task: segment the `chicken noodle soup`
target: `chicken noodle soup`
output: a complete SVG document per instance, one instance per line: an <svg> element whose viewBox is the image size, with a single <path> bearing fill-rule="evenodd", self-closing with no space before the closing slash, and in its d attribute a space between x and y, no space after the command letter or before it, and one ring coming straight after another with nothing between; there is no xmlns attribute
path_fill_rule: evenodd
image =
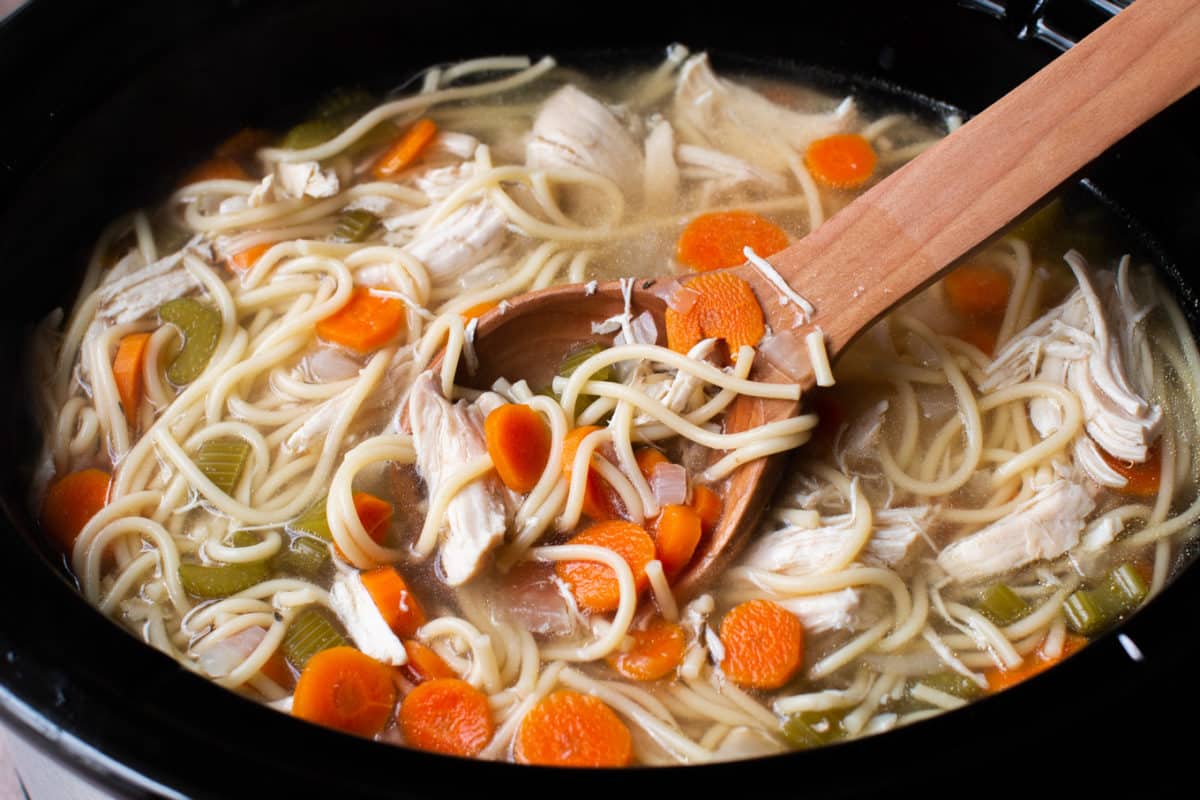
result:
<svg viewBox="0 0 1200 800"><path fill-rule="evenodd" d="M752 381L752 364L772 357L772 338L752 292L719 269L776 253L958 123L872 110L787 80L717 75L707 57L674 45L659 66L604 80L521 58L485 59L425 70L414 91L383 102L360 91L337 92L286 133L245 130L220 145L157 210L129 214L102 235L75 308L49 318L39 339L45 454L33 500L88 600L149 644L223 686L312 722L414 748L532 764L689 764L762 755L872 734L957 707L1045 670L1133 611L1169 579L1200 511L1193 474L1197 351L1181 313L1147 270L1106 248L1055 201L874 326L838 362L797 416L737 434L723 430L723 414L739 396L798 399L798 387ZM537 375L511 375L479 387L474 335L481 314L505 314L507 298L553 284L692 273L660 322L625 306ZM681 593L678 582L722 515L726 478L742 463L805 445L743 556L701 591ZM816 365L826 357L819 335L807 341Z"/></svg>

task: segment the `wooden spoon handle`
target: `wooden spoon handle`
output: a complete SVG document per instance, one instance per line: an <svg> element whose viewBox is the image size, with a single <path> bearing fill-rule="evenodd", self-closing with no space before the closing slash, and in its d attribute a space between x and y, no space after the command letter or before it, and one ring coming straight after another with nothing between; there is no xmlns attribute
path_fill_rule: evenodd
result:
<svg viewBox="0 0 1200 800"><path fill-rule="evenodd" d="M1200 3L1195 0L1139 0L967 124L888 177L798 243L769 259L785 280L814 305L831 354L841 350L859 332L902 297L921 287L945 267L990 236L1136 127L1200 84ZM764 303L773 329L791 328L790 307Z"/></svg>

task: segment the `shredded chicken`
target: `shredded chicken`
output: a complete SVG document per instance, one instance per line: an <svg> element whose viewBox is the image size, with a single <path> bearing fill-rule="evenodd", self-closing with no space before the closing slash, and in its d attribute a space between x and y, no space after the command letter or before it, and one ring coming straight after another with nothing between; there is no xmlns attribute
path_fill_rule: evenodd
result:
<svg viewBox="0 0 1200 800"><path fill-rule="evenodd" d="M402 642L391 629L363 584L358 572L347 572L336 576L330 590L330 601L334 611L359 650L384 663L396 666L407 664L407 654Z"/></svg>
<svg viewBox="0 0 1200 800"><path fill-rule="evenodd" d="M138 321L156 312L165 302L189 295L199 289L200 285L184 265L181 252L177 252L152 263L130 271L118 277L110 275L109 279L98 291L98 306L95 321L103 327Z"/></svg>
<svg viewBox="0 0 1200 800"><path fill-rule="evenodd" d="M507 240L507 215L488 200L481 199L458 208L433 228L421 231L406 247L407 251L420 260L430 271L437 282L444 283L459 276L498 252Z"/></svg>
<svg viewBox="0 0 1200 800"><path fill-rule="evenodd" d="M320 163L313 161L291 163L281 162L276 165L274 189L278 199L293 199L306 196L316 198L330 197L338 193L340 186L339 178L332 169L322 169Z"/></svg>
<svg viewBox="0 0 1200 800"><path fill-rule="evenodd" d="M998 355L988 369L988 378L980 389L987 392L1033 378L1066 386L1080 398L1087 432L1075 442L1075 459L1091 478L1102 485L1122 487L1126 479L1106 464L1097 446L1118 459L1140 463L1147 459L1149 445L1158 437L1162 421L1161 407L1144 400L1148 387L1134 387L1120 339L1133 337L1143 314L1127 295L1127 282L1103 273L1092 274L1081 256L1072 250L1065 258L1078 279L1079 287L1064 301L1016 336ZM1052 400L1038 398L1030 402L1030 421L1044 437L1060 427L1063 413ZM1133 377L1142 378L1139 370Z"/></svg>
<svg viewBox="0 0 1200 800"><path fill-rule="evenodd" d="M531 136L526 149L527 165L538 168L573 167L608 178L615 182L627 197L638 197L642 191L643 160L642 149L614 112L594 98L572 85L568 85L559 90L545 102L534 123Z"/></svg>
<svg viewBox="0 0 1200 800"><path fill-rule="evenodd" d="M442 395L435 375L427 370L416 380L409 396L408 407L417 457L417 467L428 488L430 497L434 497L456 470L477 457L486 454L482 415L477 407L460 401L452 404ZM491 552L503 539L507 528L506 509L503 486L493 473L465 485L449 502L440 550L440 564L449 586L462 585L477 574Z"/></svg>
<svg viewBox="0 0 1200 800"><path fill-rule="evenodd" d="M1056 558L1078 545L1086 517L1096 506L1089 492L1080 484L1057 478L1035 491L1034 495L1005 517L945 547L937 558L938 564L956 580L970 581L1004 573L1039 560Z"/></svg>

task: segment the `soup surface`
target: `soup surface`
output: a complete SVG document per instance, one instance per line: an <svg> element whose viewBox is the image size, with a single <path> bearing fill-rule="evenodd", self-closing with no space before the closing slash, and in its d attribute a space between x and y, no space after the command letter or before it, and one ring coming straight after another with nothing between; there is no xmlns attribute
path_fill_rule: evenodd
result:
<svg viewBox="0 0 1200 800"><path fill-rule="evenodd" d="M486 59L426 70L413 90L385 101L353 89L331 95L287 133L245 129L219 145L159 208L122 217L101 236L75 308L48 318L37 344L46 451L33 494L45 532L62 549L85 597L144 641L219 684L312 722L418 749L527 763L594 765L683 764L753 757L876 733L961 706L1048 669L1132 612L1166 583L1200 515L1194 476L1196 350L1183 317L1149 272L1115 250L1101 221L1055 200L864 334L804 402L805 413L739 435L723 431L722 414L739 396L798 398L798 388L749 380L755 359L772 359L772 335L749 288L718 270L778 252L958 123L865 109L858 100L772 77L717 75L707 57L674 45L660 66L602 78L519 58ZM618 313L541 371L474 388L476 319L505 312L507 298L552 284L695 273L671 299L664 330L645 314ZM747 551L712 583L684 593L676 585L722 513L726 477L742 463L803 445Z"/></svg>

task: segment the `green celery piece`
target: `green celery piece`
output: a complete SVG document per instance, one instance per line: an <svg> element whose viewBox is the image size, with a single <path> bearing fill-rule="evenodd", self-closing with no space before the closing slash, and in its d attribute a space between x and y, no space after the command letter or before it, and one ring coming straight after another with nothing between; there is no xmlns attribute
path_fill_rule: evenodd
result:
<svg viewBox="0 0 1200 800"><path fill-rule="evenodd" d="M284 635L283 646L285 658L298 670L302 670L312 656L324 650L348 644L347 640L338 631L328 617L314 606L310 606L301 610L292 621Z"/></svg>
<svg viewBox="0 0 1200 800"><path fill-rule="evenodd" d="M608 348L599 343L591 343L574 349L567 353L559 364L558 375L562 377L569 377L589 358ZM605 381L612 379L612 369L610 364L598 370L590 376L588 380Z"/></svg>
<svg viewBox="0 0 1200 800"><path fill-rule="evenodd" d="M971 700L981 695L983 691L978 685L966 677L956 672L948 670L920 678L918 682L931 688L965 700Z"/></svg>
<svg viewBox="0 0 1200 800"><path fill-rule="evenodd" d="M164 322L173 324L180 328L184 336L183 347L167 367L166 373L169 380L176 386L186 385L197 378L203 372L216 348L221 333L222 321L220 313L214 308L191 298L179 298L167 302L159 308L160 319Z"/></svg>
<svg viewBox="0 0 1200 800"><path fill-rule="evenodd" d="M840 723L845 713L837 710L826 712L802 712L788 716L782 727L782 732L786 741L795 749L807 749L831 743L842 738L844 733Z"/></svg>
<svg viewBox="0 0 1200 800"><path fill-rule="evenodd" d="M329 561L329 551L327 545L308 536L297 535L275 556L274 565L279 572L298 575L308 578L314 578Z"/></svg>
<svg viewBox="0 0 1200 800"><path fill-rule="evenodd" d="M1133 565L1129 563L1125 563L1110 571L1105 589L1111 594L1123 613L1131 612L1139 606L1148 594L1149 589L1142 577Z"/></svg>
<svg viewBox="0 0 1200 800"><path fill-rule="evenodd" d="M1063 603L1063 609L1069 627L1075 632L1088 637L1093 636L1105 629L1113 621L1112 616L1104 606L1103 599L1091 590L1079 589L1070 595Z"/></svg>
<svg viewBox="0 0 1200 800"><path fill-rule="evenodd" d="M980 611L994 623L1001 626L1007 626L1028 614L1030 609L1028 603L1005 584L999 583L988 587L982 594L980 598Z"/></svg>
<svg viewBox="0 0 1200 800"><path fill-rule="evenodd" d="M289 527L292 531L311 535L328 542L334 541L327 517L327 496L324 496L299 517L291 522Z"/></svg>
<svg viewBox="0 0 1200 800"><path fill-rule="evenodd" d="M334 233L334 238L342 242L355 243L365 241L377 225L378 219L375 215L364 209L355 209L342 212L337 223Z"/></svg>
<svg viewBox="0 0 1200 800"><path fill-rule="evenodd" d="M284 136L279 145L283 149L302 150L317 146L331 140L341 132L343 126L333 119L320 117L300 123L289 130Z"/></svg>
<svg viewBox="0 0 1200 800"><path fill-rule="evenodd" d="M185 591L194 596L211 599L227 597L249 588L267 579L270 574L270 567L266 560L247 562L211 565L188 563L181 564L179 568L179 576ZM260 539L249 531L236 531L231 539L234 547L244 547L259 543Z"/></svg>
<svg viewBox="0 0 1200 800"><path fill-rule="evenodd" d="M314 110L313 116L322 119L330 119L341 122L352 121L373 107L377 102L375 95L361 87L339 87L329 92L319 100Z"/></svg>
<svg viewBox="0 0 1200 800"><path fill-rule="evenodd" d="M195 457L195 462L205 476L226 494L232 494L240 479L251 450L250 443L238 437L221 437L205 441L199 449Z"/></svg>

